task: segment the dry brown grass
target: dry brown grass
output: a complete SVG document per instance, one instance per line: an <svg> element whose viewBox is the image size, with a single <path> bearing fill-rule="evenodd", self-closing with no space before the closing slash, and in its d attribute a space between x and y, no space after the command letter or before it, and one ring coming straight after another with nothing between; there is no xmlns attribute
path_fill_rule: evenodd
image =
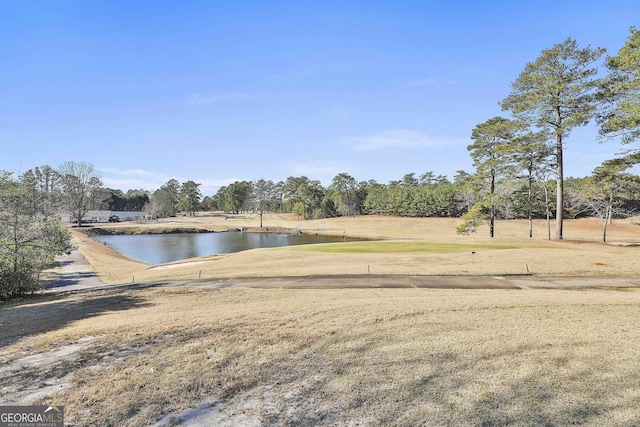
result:
<svg viewBox="0 0 640 427"><path fill-rule="evenodd" d="M296 290L165 286L147 288L44 295L0 305L0 404L56 403L66 405L66 421L73 425L139 426L178 423L183 410L210 405L200 425L540 425L640 425L640 329L640 290L571 290L301 289ZM474 236L455 236L455 220L364 217L311 222L275 216L267 218L267 226L390 239L412 245L454 243L479 245L477 253L398 252L394 253L333 253L292 249L259 250L153 268L120 256L76 233L80 248L103 278L124 283L130 275L145 280L192 278L201 270L203 277L268 276L310 274L363 273L368 265L373 273L430 274L493 274L521 270L526 262L534 272L556 274L638 273L638 247L624 246L639 242L639 228L632 220L615 224L609 233L614 246L585 242L600 237L596 221L567 221L565 242L547 242L543 223L536 223L535 240L526 239L526 222L499 222L497 239L487 239L484 229ZM214 229L257 225L257 218L209 216L141 227L205 226ZM494 249L496 243L515 247Z"/></svg>
<svg viewBox="0 0 640 427"><path fill-rule="evenodd" d="M162 416L216 401L206 425L389 425L587 425L630 426L640 424L640 329L640 290L615 291L374 289L362 290L318 290L175 288L158 288L48 296L3 305L0 315L1 360L5 366L30 355L82 342L75 355L35 366L15 367L12 375L2 376L1 404L9 404L12 398L5 390L37 389L41 383L54 382L55 376L68 378L67 388L48 397L39 397L38 403L66 404L66 421L73 425L145 426L154 423Z"/></svg>
<svg viewBox="0 0 640 427"><path fill-rule="evenodd" d="M456 235L455 231L460 219L410 218L372 216L303 221L289 215L266 215L263 228L299 230L309 233L323 233L410 242L442 243L478 246L473 256L469 252L459 253L406 252L390 253L326 253L318 251L303 251L296 247L287 248L251 250L240 253L177 262L166 266L154 267L127 259L111 251L105 246L76 233L81 242L80 249L106 283L127 283L133 280L147 282L170 280L185 280L233 277L261 277L367 273L384 274L434 275L504 275L530 272L541 275L640 275L640 265L637 261L640 241L640 227L637 220L618 221L609 227L609 245L598 243L601 238L601 225L598 219L566 220L564 241L548 241L545 221L535 221L533 240L528 238L528 225L526 221L499 221L496 227L497 238L490 239L485 226L470 236ZM220 230L243 227L254 228L260 224L257 215L211 215L192 218L184 217L151 224L110 225L113 227L126 227L130 232L160 231L175 227L199 227L211 230ZM489 246L497 244L508 244L516 248L496 250Z"/></svg>

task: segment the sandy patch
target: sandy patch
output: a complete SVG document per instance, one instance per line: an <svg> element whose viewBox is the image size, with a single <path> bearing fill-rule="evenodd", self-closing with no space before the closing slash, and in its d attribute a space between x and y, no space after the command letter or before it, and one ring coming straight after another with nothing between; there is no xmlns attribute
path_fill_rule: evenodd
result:
<svg viewBox="0 0 640 427"><path fill-rule="evenodd" d="M191 267L202 264L206 264L210 260L204 260L202 261L177 262L175 263L157 265L149 268L148 271L163 270L175 268L186 267Z"/></svg>
<svg viewBox="0 0 640 427"><path fill-rule="evenodd" d="M2 403L14 405L30 405L40 399L47 397L71 387L71 378L73 371L68 368L82 362L82 353L92 345L97 338L90 336L80 338L76 341L46 352L24 355L20 356L17 349L11 353L3 355L3 359L8 360L0 366L0 396Z"/></svg>

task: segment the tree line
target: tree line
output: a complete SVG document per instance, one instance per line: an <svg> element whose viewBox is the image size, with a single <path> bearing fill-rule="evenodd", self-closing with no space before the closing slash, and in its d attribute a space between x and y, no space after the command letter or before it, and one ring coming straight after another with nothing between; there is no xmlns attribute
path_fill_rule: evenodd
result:
<svg viewBox="0 0 640 427"><path fill-rule="evenodd" d="M556 180L551 175L550 163L542 170L543 163L535 156L513 154L506 156L507 145L503 145L500 161L480 163L473 174L459 169L451 182L448 177L429 171L421 174L409 173L399 179L383 184L374 180L358 181L347 173L337 174L328 187L303 175L276 182L269 180L237 181L221 188L213 195L203 197L198 183L190 180L182 183L172 178L155 191L135 190L123 191L103 187L93 167L85 163L66 162L57 170L48 166L38 167L23 174L19 181L33 192L32 210L46 215L62 211L70 212L77 223L89 210L97 209L146 211L150 216L161 218L179 215L193 215L200 211L222 211L228 213L295 213L302 219L313 219L360 215L386 215L416 217L467 217L477 209L486 207L486 202L491 195L493 217L505 219L524 218L543 218L554 211ZM566 211L572 218L596 214L590 207L605 189L614 188L616 197L612 199L610 216L615 217L639 210L640 200L637 175L611 172L613 160L595 170L593 175L585 178L569 178L565 180L570 194L564 203ZM488 186L487 176L492 180Z"/></svg>
<svg viewBox="0 0 640 427"><path fill-rule="evenodd" d="M328 187L306 177L290 177L284 181L274 182L270 180L238 181L220 188L215 195L202 197L197 183L190 181L181 183L173 178L154 192L139 190L126 192L105 188L90 164L66 162L57 169L46 166L38 167L15 178L8 172L0 172L0 300L39 290L39 273L52 262L55 256L70 252L72 248L69 233L55 216L62 211L70 212L78 225L89 209L99 208L143 210L160 218L177 214L194 215L198 211L224 211L230 213L252 213L261 215L267 212L293 213L304 219L359 215L390 215L416 217L477 217L475 210L486 205L487 188L484 174L458 171L451 182L447 177L429 172L418 175L410 173L397 180L382 184L372 180L358 182L346 172L336 175ZM599 216L602 220L606 240L606 225L615 217L640 209L640 178L635 175L620 173L608 163L586 178L567 178L568 196L565 202L565 210L570 217ZM512 167L512 175L504 175L491 186L494 218L549 218L555 187L555 180L532 180L529 175L518 175Z"/></svg>
<svg viewBox="0 0 640 427"><path fill-rule="evenodd" d="M465 223L457 230L462 233L473 231L478 222L488 218L490 235L494 236L495 214L499 198L495 191L498 180L508 177L520 176L527 180L529 187L552 172L555 176L555 238L562 239L566 203L563 156L567 138L576 127L584 126L594 119L599 127L599 135L602 140L617 138L624 144L635 142L640 136L640 32L632 26L628 40L615 56L606 56L604 64L607 73L602 77L598 76L602 69L599 62L606 52L604 48L580 48L575 40L570 38L543 51L536 60L527 64L522 72L512 84L512 92L500 102L503 111L511 112L512 118L495 117L477 125L470 134L473 142L468 148L474 161L477 179L484 181L485 187L481 198L465 216ZM606 224L612 218L622 199L629 196L629 184L635 178L623 172L640 161L640 149L628 149L623 156L606 161L594 171L590 182L594 186L582 194L584 203L591 207L591 212L604 218L603 240L606 240ZM596 207L604 203L604 208Z"/></svg>

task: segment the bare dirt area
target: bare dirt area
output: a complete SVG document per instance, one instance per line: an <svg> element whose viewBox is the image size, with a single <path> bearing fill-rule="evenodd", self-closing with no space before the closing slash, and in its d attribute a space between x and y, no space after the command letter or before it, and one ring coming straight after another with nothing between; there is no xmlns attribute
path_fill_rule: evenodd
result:
<svg viewBox="0 0 640 427"><path fill-rule="evenodd" d="M640 291L638 258L640 227L635 220L620 221L609 228L610 245L597 244L599 225L595 220L566 221L566 241L546 241L546 223L537 222L533 240L528 239L526 221L498 222L498 237L490 240L482 230L471 236L455 236L456 220L373 217L300 222L294 217L273 215L264 219L268 230L327 233L358 237L364 240L345 247L263 249L228 255L218 255L153 266L126 259L74 229L80 257L91 264L64 263L48 273L52 284L60 274L72 282L31 298L0 304L0 404L63 404L68 425L168 426L371 425L599 425L628 426L640 424L640 372L637 361L640 357ZM212 215L148 224L110 225L141 234L148 227L159 233L202 226L210 231L257 228L257 217ZM84 279L95 284L81 291Z"/></svg>

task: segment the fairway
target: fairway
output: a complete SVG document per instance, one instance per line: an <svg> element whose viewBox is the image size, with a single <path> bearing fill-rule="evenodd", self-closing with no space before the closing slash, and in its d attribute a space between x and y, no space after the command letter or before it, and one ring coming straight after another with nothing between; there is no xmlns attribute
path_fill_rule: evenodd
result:
<svg viewBox="0 0 640 427"><path fill-rule="evenodd" d="M334 243L311 245L307 245L295 248L291 247L280 248L280 250L291 250L330 253L396 253L400 254L405 253L466 253L481 250L485 251L490 250L513 249L518 249L514 245L484 244L475 245L469 244L453 244L409 241L393 242L384 241L382 242L354 242Z"/></svg>
<svg viewBox="0 0 640 427"><path fill-rule="evenodd" d="M74 229L74 234L81 251L104 282L112 284L125 284L133 281L142 282L231 278L280 277L375 274L404 275L518 275L522 274L574 276L595 275L640 275L639 251L640 227L635 219L619 220L609 226L609 245L601 244L601 225L597 219L565 220L565 241L547 240L547 223L540 220L534 222L534 238L528 238L528 222L523 220L497 221L495 238L489 238L487 226L481 226L476 233L468 236L456 235L455 230L462 220L458 218L411 218L376 216L366 216L304 221L293 215L269 214L263 217L264 227L259 228L259 215L226 215L202 213L195 217L179 217L146 224L125 223L100 226L114 232L138 234L200 229L210 231L238 230L332 235L357 240L338 243L250 250L231 254L216 254L153 266L125 258Z"/></svg>

